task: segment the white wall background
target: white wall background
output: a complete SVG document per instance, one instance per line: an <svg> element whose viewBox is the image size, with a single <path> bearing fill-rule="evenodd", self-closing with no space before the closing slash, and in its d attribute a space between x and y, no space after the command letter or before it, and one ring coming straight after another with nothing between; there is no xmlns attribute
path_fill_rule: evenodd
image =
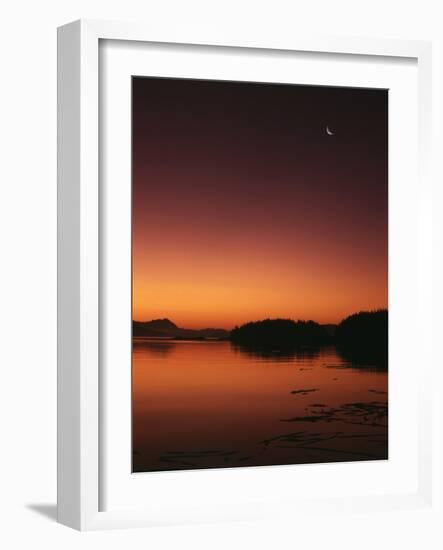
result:
<svg viewBox="0 0 443 550"><path fill-rule="evenodd" d="M441 142L443 83L443 13L439 0L307 0L273 1L247 0L166 0L154 2L147 0L39 0L18 0L2 4L0 39L1 43L0 130L1 149L0 174L0 370L1 449L0 454L0 545L5 548L95 548L99 545L115 548L200 549L275 548L360 548L441 548L443 543L442 512L401 512L366 517L358 513L348 516L333 515L286 523L276 522L224 524L80 534L54 523L56 486L56 58L56 27L79 17L139 21L164 28L168 26L205 27L210 35L210 27L240 30L251 26L264 34L295 33L300 28L322 33L423 39L434 40L435 145L436 151L435 179L443 184L440 156ZM437 247L443 249L443 224L440 220L443 194L440 188L434 204ZM440 320L443 275L440 262L436 275L436 319ZM436 410L441 418L440 389L436 389ZM442 458L441 433L437 433L439 457Z"/></svg>

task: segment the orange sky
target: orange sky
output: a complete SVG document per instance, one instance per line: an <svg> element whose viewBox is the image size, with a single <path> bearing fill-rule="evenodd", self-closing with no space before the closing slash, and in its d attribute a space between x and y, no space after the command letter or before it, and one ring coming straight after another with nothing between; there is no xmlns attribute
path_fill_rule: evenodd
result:
<svg viewBox="0 0 443 550"><path fill-rule="evenodd" d="M166 317L185 328L226 327L272 316L313 320L324 323L337 322L354 311L387 307L387 93L382 91L288 86L260 86L247 84L139 78L133 80L133 318L140 321ZM332 137L325 133L326 122L337 133Z"/></svg>

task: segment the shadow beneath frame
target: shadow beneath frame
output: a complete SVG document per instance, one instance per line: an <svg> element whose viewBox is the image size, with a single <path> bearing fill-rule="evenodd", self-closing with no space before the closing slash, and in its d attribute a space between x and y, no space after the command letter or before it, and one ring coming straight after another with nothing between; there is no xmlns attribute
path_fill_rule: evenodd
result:
<svg viewBox="0 0 443 550"><path fill-rule="evenodd" d="M57 508L56 504L26 504L26 508L52 521L57 521Z"/></svg>

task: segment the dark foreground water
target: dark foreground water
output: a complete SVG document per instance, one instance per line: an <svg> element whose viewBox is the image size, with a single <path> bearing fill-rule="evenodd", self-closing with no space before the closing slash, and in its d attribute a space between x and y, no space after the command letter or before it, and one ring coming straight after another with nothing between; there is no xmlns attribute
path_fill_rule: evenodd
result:
<svg viewBox="0 0 443 550"><path fill-rule="evenodd" d="M333 347L314 353L281 353L277 351L264 352L236 348L229 342L159 340L134 338L133 355L133 468L134 472L168 470L386 459L388 455L388 375L375 364L360 367L342 358Z"/></svg>

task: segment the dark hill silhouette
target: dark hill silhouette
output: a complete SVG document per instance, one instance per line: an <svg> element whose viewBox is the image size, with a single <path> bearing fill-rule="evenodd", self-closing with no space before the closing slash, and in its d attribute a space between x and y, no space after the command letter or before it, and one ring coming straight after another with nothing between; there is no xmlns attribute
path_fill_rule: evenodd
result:
<svg viewBox="0 0 443 550"><path fill-rule="evenodd" d="M220 328L188 329L179 327L167 318L142 322L133 320L133 337L151 337L177 339L209 339L228 340L244 351L266 358L279 356L283 359L307 352L318 352L322 346L335 344L339 353L347 360L357 366L386 369L388 358L388 310L383 310L358 312L346 318L338 325L321 325L313 321L296 321L289 319L268 319L247 323L235 328L230 332Z"/></svg>
<svg viewBox="0 0 443 550"><path fill-rule="evenodd" d="M326 329L321 325L312 321L295 321L288 319L265 319L265 320L247 323L231 331L231 341L242 346L254 346L264 348L268 348L287 349L301 347L309 348L321 346L329 343L331 339Z"/></svg>
<svg viewBox="0 0 443 550"><path fill-rule="evenodd" d="M337 327L335 335L336 346L339 351L345 358L363 365L375 363L387 369L388 357L388 310L384 310L366 311L356 313L344 319Z"/></svg>
<svg viewBox="0 0 443 550"><path fill-rule="evenodd" d="M157 319L145 322L133 321L133 336L140 337L151 337L185 339L227 339L229 336L229 332L223 329L213 328L209 328L198 330L181 328L168 319Z"/></svg>
<svg viewBox="0 0 443 550"><path fill-rule="evenodd" d="M162 318L164 319L155 319L144 323L145 327L149 327L155 330L165 331L178 329L177 325L173 323L173 322L166 318Z"/></svg>

